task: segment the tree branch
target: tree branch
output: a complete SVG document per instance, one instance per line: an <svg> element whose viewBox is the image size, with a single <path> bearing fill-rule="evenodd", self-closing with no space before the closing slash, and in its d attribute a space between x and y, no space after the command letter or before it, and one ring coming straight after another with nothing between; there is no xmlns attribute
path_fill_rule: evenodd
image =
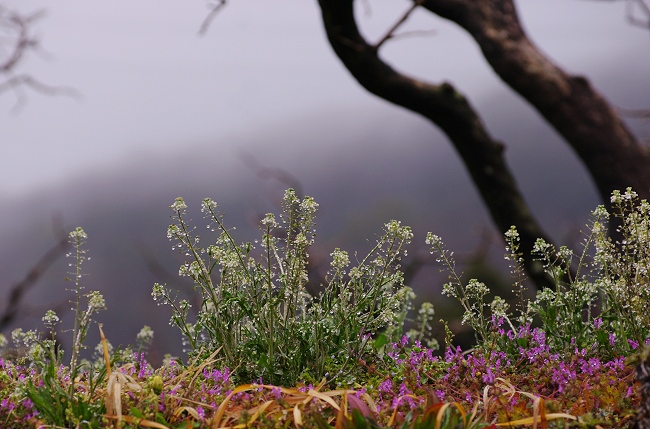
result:
<svg viewBox="0 0 650 429"><path fill-rule="evenodd" d="M221 9L226 5L226 0L216 0L216 4L210 5L210 11L204 20L200 27L198 34L202 36L206 34L213 20Z"/></svg>
<svg viewBox="0 0 650 429"><path fill-rule="evenodd" d="M38 41L29 37L29 25L42 16L44 12L40 11L28 16L24 15L20 15L7 9L0 5L0 28L5 29L10 34L9 39L10 41L9 54L5 56L4 61L0 62L0 72L6 72L13 69L20 61L28 50L38 45Z"/></svg>
<svg viewBox="0 0 650 429"><path fill-rule="evenodd" d="M43 275L65 252L69 245L67 235L62 234L58 242L41 257L22 280L12 286L8 301L2 313L0 313L0 332L6 329L18 316L18 314L22 308L22 301L26 293L33 288Z"/></svg>
<svg viewBox="0 0 650 429"><path fill-rule="evenodd" d="M5 48L6 53L0 54L0 74L5 76L4 81L0 82L0 94L9 90L13 90L17 97L17 101L14 107L14 111L18 110L23 104L24 96L20 91L21 87L26 86L39 92L51 95L66 95L78 99L82 96L73 88L66 87L50 86L27 74L15 74L16 69L23 60L28 51L39 46L38 40L30 36L29 31L31 25L45 14L42 10L28 15L22 15L12 11L0 5L0 28L9 35L0 42L0 48Z"/></svg>
<svg viewBox="0 0 650 429"><path fill-rule="evenodd" d="M300 180L295 176L283 169L263 166L252 154L243 150L239 152L239 159L257 176L261 179L266 180L273 179L282 184L283 189L293 188L299 198L304 198L303 186Z"/></svg>
<svg viewBox="0 0 650 429"><path fill-rule="evenodd" d="M425 0L422 6L430 11L455 22L466 30L476 40L489 64L502 80L534 106L543 117L561 134L578 155L590 173L604 202L608 202L612 191L633 187L643 199L650 197L650 150L641 146L607 101L592 87L587 79L581 76L569 76L539 51L527 37L521 26L512 0L489 0L478 2L471 0Z"/></svg>
<svg viewBox="0 0 650 429"><path fill-rule="evenodd" d="M539 288L552 285L541 266L530 256L536 238L549 239L531 213L503 156L504 146L490 136L470 103L451 84L432 85L403 75L397 72L379 58L375 47L367 43L359 33L353 14L353 0L319 0L323 19L329 41L338 57L362 86L375 95L420 114L442 129L447 135L462 158L492 217L500 232L504 233L513 225L517 226L521 241L521 250L524 254L525 266L529 276Z"/></svg>
<svg viewBox="0 0 650 429"><path fill-rule="evenodd" d="M81 94L75 88L60 86L51 86L43 83L29 75L22 74L12 76L0 83L0 93L10 90L12 90L16 93L17 100L12 110L16 112L20 110L24 104L25 97L20 91L21 88L26 86L38 92L49 95L64 95L79 100L82 98Z"/></svg>
<svg viewBox="0 0 650 429"><path fill-rule="evenodd" d="M416 9L422 2L424 0L414 0L413 4L409 8L403 15L386 33L373 47L377 50L387 41L395 36L395 32L400 26L404 24L409 17Z"/></svg>

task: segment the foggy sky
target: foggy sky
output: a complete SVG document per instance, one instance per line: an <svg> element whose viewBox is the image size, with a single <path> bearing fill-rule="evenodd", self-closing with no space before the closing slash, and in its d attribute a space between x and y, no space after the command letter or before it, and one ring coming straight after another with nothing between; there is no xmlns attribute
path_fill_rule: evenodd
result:
<svg viewBox="0 0 650 429"><path fill-rule="evenodd" d="M207 11L204 1L169 1L162 8L157 0L120 0L89 2L78 0L15 0L3 2L5 6L28 12L43 9L47 15L33 25L43 49L31 55L19 71L28 72L46 84L72 87L82 95L82 101L42 95L26 89L21 110L12 114L17 99L10 91L0 96L0 115L4 165L0 173L0 195L13 196L50 187L75 174L105 170L138 157L175 154L182 147L206 145L240 149L240 140L264 135L274 127L300 127L299 122L329 111L342 113L363 112L364 117L380 117L386 114L411 115L366 93L346 72L327 44L315 1L281 0L234 0L217 16L205 37L196 36ZM638 88L626 87L625 70L650 70L647 33L626 23L623 2L565 0L517 1L525 28L541 49L572 73L586 74L605 95L626 89L630 107L644 107L645 99L633 100ZM437 83L450 80L477 105L496 92L502 92L515 99L484 62L474 42L456 26L423 11L413 15L401 31L424 30L432 34L404 38L388 43L381 54L400 70ZM368 1L357 4L362 27L371 40L377 40L407 7L409 2ZM342 124L350 133L363 132L364 124L355 122Z"/></svg>

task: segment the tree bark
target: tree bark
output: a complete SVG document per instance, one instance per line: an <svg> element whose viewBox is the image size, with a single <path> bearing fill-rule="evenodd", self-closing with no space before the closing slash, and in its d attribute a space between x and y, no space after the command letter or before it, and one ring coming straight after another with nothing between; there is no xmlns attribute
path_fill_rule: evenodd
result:
<svg viewBox="0 0 650 429"><path fill-rule="evenodd" d="M542 54L527 37L520 23L513 0L487 0L478 2L471 0L423 0L422 7L461 26L475 39L489 64L502 80L523 97L560 133L586 166L603 200L608 203L613 190L624 190L630 186L643 198L650 198L650 149L640 144L611 106L590 84L583 76L570 76Z"/></svg>
<svg viewBox="0 0 650 429"><path fill-rule="evenodd" d="M420 114L442 129L447 135L462 158L496 225L502 233L515 224L520 235L520 249L524 255L524 265L529 276L539 288L552 285L550 279L543 271L541 265L531 257L531 251L537 238L549 239L531 213L504 158L504 145L490 136L479 117L465 97L448 83L433 85L406 76L397 72L379 58L378 48L369 44L359 33L353 13L353 0L319 0L324 24L330 44L345 66L362 86L375 95Z"/></svg>

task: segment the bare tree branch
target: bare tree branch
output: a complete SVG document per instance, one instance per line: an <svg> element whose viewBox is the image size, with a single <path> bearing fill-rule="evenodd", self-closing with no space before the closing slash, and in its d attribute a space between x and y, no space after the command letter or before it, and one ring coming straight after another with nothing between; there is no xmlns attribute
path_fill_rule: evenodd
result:
<svg viewBox="0 0 650 429"><path fill-rule="evenodd" d="M76 89L70 87L56 86L51 86L43 83L29 75L23 74L12 76L0 83L0 93L10 90L13 90L16 95L17 100L12 109L16 113L21 110L25 103L26 97L22 91L22 88L27 87L46 95L63 95L68 96L77 100L81 100L82 96Z"/></svg>
<svg viewBox="0 0 650 429"><path fill-rule="evenodd" d="M17 13L0 5L0 31L4 36L0 38L0 75L4 76L4 81L0 81L0 94L7 91L12 90L16 95L17 100L13 110L17 112L24 104L25 96L21 89L26 87L48 95L64 95L78 99L82 96L74 88L47 85L29 74L17 73L16 70L23 61L28 52L39 47L39 41L31 36L29 31L34 22L44 15L44 11L38 11L28 15Z"/></svg>
<svg viewBox="0 0 650 429"><path fill-rule="evenodd" d="M198 34L202 36L206 34L213 20L221 9L226 5L226 0L216 0L216 4L209 5L210 11L204 20L200 27Z"/></svg>
<svg viewBox="0 0 650 429"><path fill-rule="evenodd" d="M8 54L4 55L4 59L0 64L0 72L5 72L14 68L20 61L28 50L37 46L39 41L30 37L28 30L30 25L39 18L43 16L43 12L39 11L30 15L20 15L7 9L0 5L0 29L8 35L5 41L1 46L8 44Z"/></svg>
<svg viewBox="0 0 650 429"><path fill-rule="evenodd" d="M517 226L521 241L521 250L525 256L525 263L528 274L538 287L550 286L551 282L537 261L532 260L531 252L537 238L549 239L531 213L505 160L503 144L491 137L474 109L464 96L449 83L435 85L411 78L399 73L379 58L375 47L367 43L358 31L353 12L353 0L319 0L328 40L335 52L346 67L362 86L375 95L420 114L442 129L447 135L463 160L499 231L503 233L513 225Z"/></svg>
<svg viewBox="0 0 650 429"><path fill-rule="evenodd" d="M43 275L67 250L69 245L67 234L61 234L58 242L43 255L32 267L24 278L10 288L9 298L3 311L0 315L0 333L18 318L19 313L26 313L25 308L23 304L23 300L25 296L37 283ZM51 304L48 308L52 308Z"/></svg>
<svg viewBox="0 0 650 429"><path fill-rule="evenodd" d="M299 179L285 170L280 168L276 168L266 167L260 164L254 156L248 152L244 151L240 151L239 157L246 166L260 178L264 180L274 179L283 185L286 190L287 187L294 189L299 199L304 197L302 182Z"/></svg>
<svg viewBox="0 0 650 429"><path fill-rule="evenodd" d="M560 133L581 159L591 175L603 201L608 202L612 191L633 187L643 199L650 197L650 151L643 147L622 121L613 108L584 76L570 76L540 52L528 38L521 26L513 0L493 0L478 2L471 0L425 0L423 7L440 16L456 23L466 30L477 42L489 64L505 83L522 96Z"/></svg>
<svg viewBox="0 0 650 429"><path fill-rule="evenodd" d="M406 22L409 17L424 0L415 0L408 9L403 15L387 32L373 47L377 50L388 40L395 37L395 33L398 28Z"/></svg>

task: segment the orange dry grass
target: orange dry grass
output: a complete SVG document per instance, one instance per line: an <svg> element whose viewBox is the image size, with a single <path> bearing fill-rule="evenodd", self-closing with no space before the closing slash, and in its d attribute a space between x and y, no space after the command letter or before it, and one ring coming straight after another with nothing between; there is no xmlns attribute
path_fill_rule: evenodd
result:
<svg viewBox="0 0 650 429"><path fill-rule="evenodd" d="M305 423L304 412L319 409L327 424L334 424L335 429L349 427L351 409L359 409L365 417L378 414L378 408L370 395L352 390L341 390L321 391L325 384L325 380L312 389L287 388L261 384L244 384L233 389L217 407L190 399L191 389L182 396L168 395L181 403L171 411L176 426L184 420L188 429L198 422L211 429L241 429L252 427L262 416L270 417L290 414L293 425L298 429ZM482 398L483 415L477 416L479 401L469 414L459 402L441 403L428 397L428 405L420 417L424 419L435 414L435 429L440 429L445 414L456 410L460 415L464 428L471 427L483 418L493 415L501 403L500 398L510 399L516 395L524 395L532 401L532 416L490 425L488 428L525 426L547 429L549 421L560 419L577 420L576 416L566 413L547 413L544 401L540 396L518 390L507 380L498 377L494 386L485 386ZM105 418L114 421L114 427L120 428L123 422L137 426L159 429L171 429L159 422L122 414L122 397L128 393L132 394L143 391L147 387L121 371L130 368L132 364L125 365L120 371L111 371L107 343L100 326L100 333L107 370L107 386L103 392L106 409ZM258 406L246 407L232 402L233 396L246 392L259 392L263 390L282 393L275 399L264 399ZM179 386L181 381L191 378L190 387L208 364L214 363L214 358L220 350L216 350L211 357L197 366L191 366L168 382L172 386ZM396 405L390 416L387 427L398 425L402 421ZM212 417L201 419L197 407L212 411ZM398 404L408 397L418 400L424 399L412 394L398 398ZM238 423L243 413L247 415L246 423ZM349 395L355 395L351 400Z"/></svg>

